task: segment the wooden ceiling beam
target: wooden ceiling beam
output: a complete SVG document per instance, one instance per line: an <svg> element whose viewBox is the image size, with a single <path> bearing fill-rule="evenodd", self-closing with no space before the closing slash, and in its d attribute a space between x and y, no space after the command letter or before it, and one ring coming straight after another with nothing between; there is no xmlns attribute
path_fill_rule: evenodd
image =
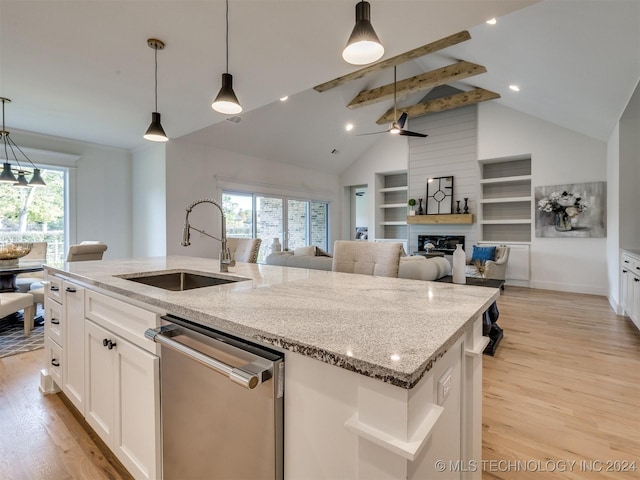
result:
<svg viewBox="0 0 640 480"><path fill-rule="evenodd" d="M395 86L396 94L409 94L429 89L480 74L487 72L486 67L465 61L459 61L459 62L397 82ZM346 106L351 109L367 106L394 97L394 84L392 83L377 88L361 92Z"/></svg>
<svg viewBox="0 0 640 480"><path fill-rule="evenodd" d="M441 112L500 98L500 94L481 88L476 88L467 92L463 92L421 103L409 107L397 109L397 113L399 116L402 112L406 112L409 118ZM390 109L381 117L377 120L376 124L382 124L394 121L394 110Z"/></svg>
<svg viewBox="0 0 640 480"><path fill-rule="evenodd" d="M353 80L365 77L365 76L403 63L449 47L470 39L471 37L468 31L465 30L401 54L373 64L343 76L316 86L313 88L319 92L323 92Z"/></svg>

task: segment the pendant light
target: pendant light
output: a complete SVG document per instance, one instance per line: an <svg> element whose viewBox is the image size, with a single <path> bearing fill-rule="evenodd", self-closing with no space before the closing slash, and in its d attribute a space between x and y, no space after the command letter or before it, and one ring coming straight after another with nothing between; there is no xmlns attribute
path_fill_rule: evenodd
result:
<svg viewBox="0 0 640 480"><path fill-rule="evenodd" d="M148 46L154 50L155 66L155 110L152 114L152 122L144 135L144 139L156 142L165 142L169 140L161 124L161 115L158 111L157 102L157 89L158 91L157 83L158 72L157 59L157 51L164 49L165 45L161 40L155 39L148 39L147 42Z"/></svg>
<svg viewBox="0 0 640 480"><path fill-rule="evenodd" d="M224 114L237 114L242 112L242 108L233 90L233 78L229 71L229 2L226 0L226 73L222 73L222 86L218 94L212 104L214 110Z"/></svg>
<svg viewBox="0 0 640 480"><path fill-rule="evenodd" d="M6 130L5 123L5 103L11 103L10 99L4 97L0 97L2 104L2 129L0 132L4 156L3 168L0 177L0 182L13 183L15 187L47 186L41 176L40 169L36 167L26 154L22 150L10 137L10 133ZM33 175L30 181L27 181L26 176L27 172L21 166L14 148L26 159L33 169ZM18 177L13 174L10 159L10 155L16 161Z"/></svg>
<svg viewBox="0 0 640 480"><path fill-rule="evenodd" d="M350 64L359 65L369 64L381 58L384 53L384 49L370 21L370 2L362 1L356 4L356 23L342 55L344 60Z"/></svg>

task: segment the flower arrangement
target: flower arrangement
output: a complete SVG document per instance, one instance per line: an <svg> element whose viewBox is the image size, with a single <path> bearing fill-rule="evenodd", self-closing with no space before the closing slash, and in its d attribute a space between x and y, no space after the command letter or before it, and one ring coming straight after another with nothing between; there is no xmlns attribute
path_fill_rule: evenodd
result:
<svg viewBox="0 0 640 480"><path fill-rule="evenodd" d="M545 213L554 213L555 217L555 228L562 231L571 230L571 218L575 217L583 212L588 211L589 207L587 203L576 192L570 193L563 191L562 193L554 192L538 201L538 210Z"/></svg>

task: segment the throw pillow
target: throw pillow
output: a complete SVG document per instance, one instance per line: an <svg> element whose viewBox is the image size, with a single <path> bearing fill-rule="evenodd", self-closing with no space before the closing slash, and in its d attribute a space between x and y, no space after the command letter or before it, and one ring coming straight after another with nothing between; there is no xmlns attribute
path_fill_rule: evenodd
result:
<svg viewBox="0 0 640 480"><path fill-rule="evenodd" d="M495 258L496 246L486 247L482 247L474 245L473 250L471 261L473 263L477 261L483 262L483 263L489 260L493 261Z"/></svg>
<svg viewBox="0 0 640 480"><path fill-rule="evenodd" d="M315 249L315 256L320 256L331 257L333 256L321 248L316 246Z"/></svg>
<svg viewBox="0 0 640 480"><path fill-rule="evenodd" d="M294 250L294 255L299 256L315 256L316 248L315 246L307 246L303 247L299 247Z"/></svg>

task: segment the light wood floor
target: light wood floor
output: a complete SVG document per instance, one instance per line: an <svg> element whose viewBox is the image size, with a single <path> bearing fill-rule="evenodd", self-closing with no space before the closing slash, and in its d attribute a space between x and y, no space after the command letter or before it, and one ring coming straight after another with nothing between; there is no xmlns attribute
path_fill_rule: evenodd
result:
<svg viewBox="0 0 640 480"><path fill-rule="evenodd" d="M483 379L483 479L623 479L640 478L640 333L626 318L615 315L604 297L507 287L499 301L500 314L499 323L506 331L495 357L484 356ZM43 350L0 359L0 480L69 479L126 479L127 475L95 436L89 434L58 395L42 396L38 390L40 369L43 363ZM639 471L629 473L605 472L606 467L618 468L623 465L614 460L635 461ZM550 472L552 468L563 468L559 462L575 461L572 471ZM579 461L586 462L599 472L585 472Z"/></svg>
<svg viewBox="0 0 640 480"><path fill-rule="evenodd" d="M74 417L74 411L65 404L61 394L44 396L39 391L39 373L44 364L44 349L0 359L0 480L37 480L41 479L62 480L71 479L75 480L130 479L129 475L94 433L86 433L84 421Z"/></svg>
<svg viewBox="0 0 640 480"><path fill-rule="evenodd" d="M506 332L494 358L485 356L483 362L483 457L485 461L483 479L603 479L640 478L640 333L627 317L616 316L605 297L507 287L499 301L500 316L498 323ZM530 470L547 469L543 472L518 471L507 462L517 460L525 461ZM617 461L636 462L637 471L624 473L618 471L624 464ZM564 464L555 461L577 461L572 470L567 463L565 472L549 470L564 468ZM594 472L588 472L586 466L591 466Z"/></svg>

